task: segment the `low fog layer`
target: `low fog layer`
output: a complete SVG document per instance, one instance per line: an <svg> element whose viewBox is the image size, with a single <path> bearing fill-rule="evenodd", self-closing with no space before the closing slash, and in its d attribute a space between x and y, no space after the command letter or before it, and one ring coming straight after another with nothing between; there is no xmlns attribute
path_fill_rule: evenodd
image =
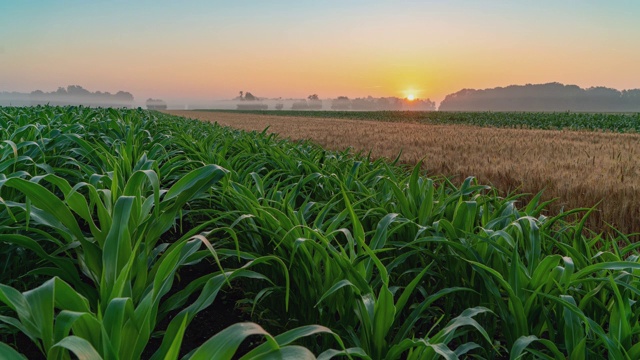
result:
<svg viewBox="0 0 640 360"><path fill-rule="evenodd" d="M340 96L334 99L322 99L316 94L309 95L306 99L268 99L256 97L252 93L240 91L240 95L232 100L238 110L332 110L377 111L409 110L432 111L436 110L436 103L428 99L419 99L411 100L394 97L383 97L377 98L371 97L350 99L345 96Z"/></svg>
<svg viewBox="0 0 640 360"><path fill-rule="evenodd" d="M136 102L132 94L121 90L114 94L99 91L91 92L77 85L50 92L37 90L30 93L0 92L0 106L67 105L79 105L101 107L145 107L151 109L220 109L261 110L350 110L360 111L403 110L431 111L436 110L436 103L428 99L419 99L411 100L394 97L372 98L374 97L350 98L344 96L322 99L316 93L304 98L267 98L256 96L248 92L240 92L239 96L226 100L155 99L151 98L144 102ZM640 112L640 89L625 90L621 91L604 87L581 88L575 85L565 85L558 83L515 85L480 90L464 89L446 96L437 110L444 111L543 111L562 112L566 111L585 112Z"/></svg>

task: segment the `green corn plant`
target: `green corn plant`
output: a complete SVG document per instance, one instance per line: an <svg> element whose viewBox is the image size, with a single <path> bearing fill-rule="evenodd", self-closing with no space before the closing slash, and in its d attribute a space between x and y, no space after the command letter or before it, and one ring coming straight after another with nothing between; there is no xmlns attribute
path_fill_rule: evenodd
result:
<svg viewBox="0 0 640 360"><path fill-rule="evenodd" d="M76 242L81 246L71 247L78 254L79 266L84 275L103 288L113 289L113 296L103 290L101 301L106 304L110 298L124 291L138 299L156 270L148 268L147 261L161 235L173 226L176 217L186 202L206 191L226 174L226 170L214 165L209 165L188 173L160 197L159 183L157 173L151 170L139 170L133 174L124 189L123 195L111 202L112 191L100 191L89 184L80 184L73 187L65 180L54 175L35 177L30 181L14 178L0 182L0 188L9 187L17 189L27 197L27 203L12 205L28 214L36 215L31 222L51 228L69 244ZM38 182L47 182L57 187L66 197L62 200ZM87 235L82 231L74 213L88 224L92 235ZM78 276L69 273L68 280L79 286ZM89 194L89 201L78 191L85 187ZM132 275L124 271L125 277L121 276L126 265L131 268ZM152 190L150 196L145 192L147 181ZM85 294L92 300L96 294ZM31 248L37 250L37 244L32 243ZM130 263L131 259L136 259L136 263ZM93 218L95 212L99 219Z"/></svg>
<svg viewBox="0 0 640 360"><path fill-rule="evenodd" d="M363 349L373 359L398 359L407 349L417 359L425 359L434 358L436 353L445 353L446 344L454 338L456 329L461 325L454 325L457 321L466 325L466 319L489 309L467 310L453 323L430 339L411 343L404 340L410 335L411 328L423 314L421 313L442 296L461 289L447 289L426 298L408 317L395 338L391 337L390 331L400 326L399 322L404 309L416 288L421 282L429 267L425 268L419 272L402 292L398 300L394 300L394 294L390 291L388 271L373 250L382 249L386 240L383 234L387 231L381 231L367 244L364 230L354 211L346 191L342 189L346 208L354 228L354 237L359 249L368 256L359 271L351 273L352 278L362 277L355 284L366 284L359 287L347 279L338 282L322 296L319 303L342 287L349 286L354 287L360 295L355 304L355 311L360 325L356 328L347 329L353 342ZM377 294L368 284L377 282L372 279L373 267L378 271L381 284ZM479 324L473 321L473 325L483 336L486 340L490 341L488 334ZM475 343L468 343L462 346L468 351L475 347ZM427 344L431 344L426 352L415 350ZM385 220L385 225L377 228L386 230L391 222ZM461 347L461 354L465 353Z"/></svg>
<svg viewBox="0 0 640 360"><path fill-rule="evenodd" d="M591 209L576 209L549 215L540 193L521 206L522 194L499 197L497 191L468 178L458 186L448 179L422 177L420 164L411 170L359 153L327 151L307 142L294 143L263 132L244 132L210 124L138 110L39 107L0 109L0 245L0 258L8 260L5 281L21 294L53 276L72 287L90 306L73 322L56 304L52 325L74 322L64 338L45 336L48 352L68 356L75 351L107 358L138 356L154 330L165 334L154 358L177 357L181 339L195 315L211 304L223 285L236 280L251 308L251 313L269 333L328 334L323 336L293 336L296 346L251 325L224 333L236 343L247 333L262 334L267 343L248 357L297 356L424 359L437 357L634 358L638 357L638 245L631 236L593 233L584 226ZM477 114L435 114L427 121L522 126L513 115ZM212 256L216 266L173 295L168 295L179 269ZM100 329L99 341L80 324L105 322L107 311L123 334ZM9 306L0 313L14 325L23 321ZM553 127L546 114L521 117ZM584 126L593 116L575 115L576 126ZM35 341L44 350L44 336L33 331ZM162 319L169 323L166 329L154 329ZM310 324L330 327L333 335ZM569 220L582 212L586 215L574 222ZM36 254L20 265L25 254Z"/></svg>
<svg viewBox="0 0 640 360"><path fill-rule="evenodd" d="M327 349L320 354L317 359L329 359L343 354L350 358L354 357L367 358L361 349L355 348L345 349L339 336L326 327L316 325L299 327L288 331L274 337L257 324L247 323L238 323L220 332L192 353L186 356L187 359L209 359L213 358L224 360L231 359L239 345L249 335L263 335L267 341L240 358L241 360L268 358L297 359L316 359L315 355L305 347L290 344L301 338L323 333L332 335L335 340L344 350Z"/></svg>
<svg viewBox="0 0 640 360"><path fill-rule="evenodd" d="M66 283L58 278L53 278L35 289L22 293L8 286L0 285L0 301L4 303L17 314L16 318L1 316L0 320L19 329L35 342L48 359L69 359L69 351L79 356L88 351L92 358L117 359L139 359L155 326L157 313L162 297L170 290L175 273L180 266L188 262L203 242L203 238L187 242L182 242L172 245L159 260L161 265L152 284L144 297L137 303L131 297L117 297L110 300L104 311L92 309L88 300L74 290ZM154 356L165 359L170 355L175 359L181 344L181 339L188 324L195 314L210 305L218 292L229 281L238 277L246 277L255 278L257 274L248 269L256 264L270 261L269 257L254 260L238 270L225 273L214 272L194 305L188 307L171 322L165 335L163 345ZM187 292L183 292L181 296L190 296Z"/></svg>

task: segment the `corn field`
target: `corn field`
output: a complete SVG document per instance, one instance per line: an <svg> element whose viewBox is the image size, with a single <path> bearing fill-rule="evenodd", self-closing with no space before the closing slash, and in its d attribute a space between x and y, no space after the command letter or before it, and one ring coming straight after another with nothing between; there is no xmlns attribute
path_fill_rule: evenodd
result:
<svg viewBox="0 0 640 360"><path fill-rule="evenodd" d="M498 196L498 191L469 177L458 186L443 178L425 177L419 164L412 168L344 151L328 151L308 142L291 142L263 132L245 132L203 122L148 111L43 106L30 108L0 108L0 354L7 359L33 358L34 351L45 359L276 359L468 359L640 359L640 266L638 246L624 234L597 235L584 227L592 208L568 210L548 217L540 193L518 207L522 195ZM232 324L195 347L182 346L196 318L217 305L216 299L233 290L241 295L230 308L212 309L222 313L240 307L252 321ZM198 268L198 276L187 276L188 270Z"/></svg>
<svg viewBox="0 0 640 360"><path fill-rule="evenodd" d="M634 133L640 132L640 113L595 113L573 112L466 112L440 111L315 111L287 110L283 111L235 110L200 110L207 111L241 113L264 115L346 119L391 122L433 124L454 124L487 127L524 129L553 129L560 130L564 129L586 131L604 131L625 133L629 132Z"/></svg>

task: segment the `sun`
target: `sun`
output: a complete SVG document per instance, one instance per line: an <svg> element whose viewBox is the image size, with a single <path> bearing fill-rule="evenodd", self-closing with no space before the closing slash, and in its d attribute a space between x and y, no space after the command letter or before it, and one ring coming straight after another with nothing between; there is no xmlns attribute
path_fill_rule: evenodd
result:
<svg viewBox="0 0 640 360"><path fill-rule="evenodd" d="M415 100L415 95L413 94L408 94L407 96L407 100L411 101Z"/></svg>

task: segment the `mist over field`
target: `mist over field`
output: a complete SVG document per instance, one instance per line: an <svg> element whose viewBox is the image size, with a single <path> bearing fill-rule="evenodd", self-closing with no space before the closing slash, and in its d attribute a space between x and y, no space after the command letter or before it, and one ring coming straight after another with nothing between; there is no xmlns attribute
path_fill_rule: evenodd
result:
<svg viewBox="0 0 640 360"><path fill-rule="evenodd" d="M415 111L507 111L561 112L565 111L584 112L640 112L640 89L620 90L600 86L584 89L574 85L565 85L556 82L544 84L513 85L487 89L464 89L448 95L439 105L429 99L386 97L375 98L371 96L350 98L346 96L340 96L336 98L322 98L315 93L305 98L265 98L241 91L239 96L225 100L208 100L184 98L167 100L156 98L140 99L125 91L119 91L114 94L98 91L92 92L76 85L50 92L36 90L29 93L9 92L0 92L0 106L66 105L80 105L98 107L145 107L151 109L172 109L183 110L202 109L241 110L325 110L386 111L392 110Z"/></svg>

